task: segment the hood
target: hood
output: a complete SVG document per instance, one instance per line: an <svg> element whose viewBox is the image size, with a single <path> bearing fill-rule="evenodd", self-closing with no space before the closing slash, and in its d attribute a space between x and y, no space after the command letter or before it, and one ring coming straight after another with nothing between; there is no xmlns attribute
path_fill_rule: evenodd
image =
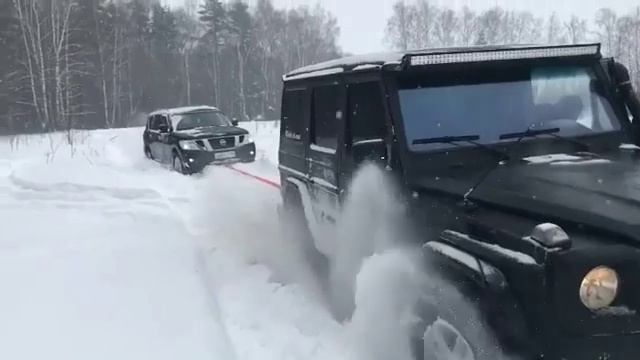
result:
<svg viewBox="0 0 640 360"><path fill-rule="evenodd" d="M238 127L226 126L214 126L210 127L206 127L186 130L176 131L172 132L174 136L180 139L186 140L207 138L214 137L236 136L241 135L247 135L248 131L244 129Z"/></svg>
<svg viewBox="0 0 640 360"><path fill-rule="evenodd" d="M504 165L491 172L468 199L482 206L497 206L515 212L524 212L544 219L582 224L601 229L640 241L640 163L629 159L608 159L590 155L553 154L542 156L525 158L518 162ZM466 176L442 177L435 179L419 179L417 186L430 190L443 191L462 196L477 182L481 175L474 173Z"/></svg>

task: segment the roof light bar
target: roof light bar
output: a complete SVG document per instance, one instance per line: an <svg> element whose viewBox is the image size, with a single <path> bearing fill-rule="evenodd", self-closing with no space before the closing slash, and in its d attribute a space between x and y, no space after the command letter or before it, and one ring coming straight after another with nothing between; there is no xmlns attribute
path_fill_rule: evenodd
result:
<svg viewBox="0 0 640 360"><path fill-rule="evenodd" d="M586 45L557 47L531 48L500 50L480 51L416 55L410 56L410 66L446 64L457 63L467 63L492 61L509 60L532 59L547 58L597 55L600 51L600 45L595 44L591 45Z"/></svg>

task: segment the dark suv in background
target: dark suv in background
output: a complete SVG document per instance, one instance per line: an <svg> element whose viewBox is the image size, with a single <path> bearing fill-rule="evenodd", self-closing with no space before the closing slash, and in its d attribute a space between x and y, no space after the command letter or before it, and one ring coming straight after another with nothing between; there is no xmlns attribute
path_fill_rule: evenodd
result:
<svg viewBox="0 0 640 360"><path fill-rule="evenodd" d="M298 238L309 238L304 247L316 251L313 258L332 255L315 248L314 238L321 236L323 228L335 222L353 175L364 162L376 162L401 184L410 218L427 263L463 294L478 311L471 313L435 293L434 301L417 309L422 321L416 330L414 342L417 358L491 360L500 358L479 337L491 333L502 351L517 355L514 359L585 360L640 360L640 106L625 67L612 59L602 57L599 44L565 46L494 46L436 49L339 59L291 71L284 80L279 158L284 214L302 224ZM488 324L487 331L477 329L480 323ZM422 349L439 348L436 355Z"/></svg>
<svg viewBox="0 0 640 360"><path fill-rule="evenodd" d="M175 171L185 174L190 174L202 171L208 164L226 164L236 162L254 162L256 153L256 147L248 131L237 126L237 122L231 120L217 108L208 106L198 106L158 110L149 114L143 137L145 155L149 158L171 166Z"/></svg>

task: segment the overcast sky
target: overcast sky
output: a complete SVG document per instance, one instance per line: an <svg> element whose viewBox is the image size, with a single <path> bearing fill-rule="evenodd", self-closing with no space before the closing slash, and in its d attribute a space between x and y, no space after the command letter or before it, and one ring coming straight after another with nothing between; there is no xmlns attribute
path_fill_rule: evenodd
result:
<svg viewBox="0 0 640 360"><path fill-rule="evenodd" d="M361 53L381 51L386 50L383 40L387 17L391 15L393 0L272 0L277 7L287 7L305 4L314 5L319 2L328 10L332 12L338 19L341 30L340 44L343 50L352 53ZM566 18L574 13L585 18L592 19L597 9L606 6L611 8L620 13L629 11L640 4L639 0L430 0L434 4L457 8L465 5L478 10L497 5L510 9L521 10L528 10L540 16L548 16L554 11ZM180 3L184 0L167 0L176 3ZM247 0L250 4L252 0Z"/></svg>

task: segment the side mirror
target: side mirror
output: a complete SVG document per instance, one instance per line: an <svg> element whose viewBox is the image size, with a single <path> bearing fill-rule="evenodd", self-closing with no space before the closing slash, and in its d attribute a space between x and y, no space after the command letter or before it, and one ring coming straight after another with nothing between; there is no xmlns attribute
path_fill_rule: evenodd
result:
<svg viewBox="0 0 640 360"><path fill-rule="evenodd" d="M369 140L363 140L354 142L352 146L352 152L353 160L357 163L368 161L376 162L385 161L387 156L387 147L384 139L371 139Z"/></svg>
<svg viewBox="0 0 640 360"><path fill-rule="evenodd" d="M232 119L232 124L233 126L237 126L239 125L239 121L235 118Z"/></svg>
<svg viewBox="0 0 640 360"><path fill-rule="evenodd" d="M169 125L167 124L162 124L158 126L158 131L159 129L160 133L168 133L169 131Z"/></svg>

